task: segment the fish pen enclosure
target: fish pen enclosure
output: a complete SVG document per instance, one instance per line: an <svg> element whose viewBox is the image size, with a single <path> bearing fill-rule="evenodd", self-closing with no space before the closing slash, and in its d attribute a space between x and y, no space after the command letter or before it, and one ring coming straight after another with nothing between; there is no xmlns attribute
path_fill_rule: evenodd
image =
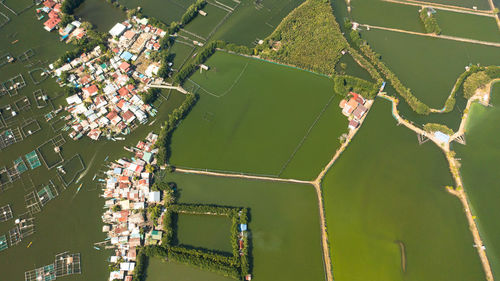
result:
<svg viewBox="0 0 500 281"><path fill-rule="evenodd" d="M3 120L7 122L11 119L17 116L18 113L17 112L18 110L16 105L14 104L8 104L0 108L0 115L2 116Z"/></svg>
<svg viewBox="0 0 500 281"><path fill-rule="evenodd" d="M25 281L51 281L56 279L54 264L50 264L30 271L25 272Z"/></svg>
<svg viewBox="0 0 500 281"><path fill-rule="evenodd" d="M27 111L31 109L31 103L28 97L26 96L14 102L19 111Z"/></svg>
<svg viewBox="0 0 500 281"><path fill-rule="evenodd" d="M49 170L59 165L65 161L61 153L61 146L65 144L65 139L60 133L59 135L47 141L41 145L36 149L41 156L42 160L46 166Z"/></svg>
<svg viewBox="0 0 500 281"><path fill-rule="evenodd" d="M41 109L46 107L49 103L48 102L48 97L44 92L42 89L39 89L33 92L33 94L37 107L37 108Z"/></svg>
<svg viewBox="0 0 500 281"><path fill-rule="evenodd" d="M69 131L70 126L66 124L66 120L64 119L56 118L58 119L54 119L55 121L49 123L54 133L56 133L62 130L64 131L68 129Z"/></svg>
<svg viewBox="0 0 500 281"><path fill-rule="evenodd" d="M56 255L55 262L55 269L56 277L61 277L74 274L81 274L81 260L80 253L72 254L68 252L64 252Z"/></svg>
<svg viewBox="0 0 500 281"><path fill-rule="evenodd" d="M26 120L21 126L21 130L25 138L32 135L37 132L41 130L41 126L40 125L36 119L32 119L30 120Z"/></svg>
<svg viewBox="0 0 500 281"><path fill-rule="evenodd" d="M5 14L1 12L0 13L0 28L1 28L10 21L10 18ZM0 68L3 64L1 62L1 57L0 60Z"/></svg>
<svg viewBox="0 0 500 281"><path fill-rule="evenodd" d="M0 150L1 150L13 144L23 140L21 133L19 128L16 128L12 129L8 129L1 133L0 134Z"/></svg>
<svg viewBox="0 0 500 281"><path fill-rule="evenodd" d="M10 53L6 53L0 56L0 68L5 65L9 63L9 61L12 61L13 59L13 58ZM2 16L3 14L0 11L0 26L1 28Z"/></svg>
<svg viewBox="0 0 500 281"><path fill-rule="evenodd" d="M0 238L0 252L4 250L8 249L8 244L6 235L1 235Z"/></svg>
<svg viewBox="0 0 500 281"><path fill-rule="evenodd" d="M27 50L21 54L18 58L21 62L25 62L29 60L29 59L35 55L35 54L34 50L30 49Z"/></svg>
<svg viewBox="0 0 500 281"><path fill-rule="evenodd" d="M59 166L57 169L58 175L63 183L64 183L65 187L69 186L70 184L74 182L77 176L80 172L84 171L85 167L84 163L80 155L76 153L73 157L68 160L65 161L63 165Z"/></svg>
<svg viewBox="0 0 500 281"><path fill-rule="evenodd" d="M29 212L22 214L19 218L15 220L15 226L13 229L9 230L9 235L10 245L13 246L18 244L25 238L35 233L35 228L34 219L33 215Z"/></svg>
<svg viewBox="0 0 500 281"><path fill-rule="evenodd" d="M37 85L44 81L48 78L48 76L44 69L39 67L40 68L31 69L33 70L28 71L28 75L29 75L32 81L35 85Z"/></svg>
<svg viewBox="0 0 500 281"><path fill-rule="evenodd" d="M8 92L10 96L14 96L18 94L18 91L26 86L26 83L22 74L19 74L14 77L2 83L3 88Z"/></svg>
<svg viewBox="0 0 500 281"><path fill-rule="evenodd" d="M19 175L20 175L28 170L28 169L25 163L22 158L23 157L20 157L13 161L15 170L16 170Z"/></svg>
<svg viewBox="0 0 500 281"><path fill-rule="evenodd" d="M13 218L13 214L11 208L9 204L6 205L1 207L0 208L0 223L3 222L7 221Z"/></svg>
<svg viewBox="0 0 500 281"><path fill-rule="evenodd" d="M35 150L25 155L26 160L27 160L29 165L32 170L42 165L39 158Z"/></svg>
<svg viewBox="0 0 500 281"><path fill-rule="evenodd" d="M59 192L56 187L51 180L50 182L49 180L49 184L43 186L37 193L38 198L43 208L43 206L44 206L50 201L55 198L59 195Z"/></svg>
<svg viewBox="0 0 500 281"><path fill-rule="evenodd" d="M30 213L35 214L41 212L42 205L39 198L37 193L34 190L24 196L25 200L25 204L26 208Z"/></svg>
<svg viewBox="0 0 500 281"><path fill-rule="evenodd" d="M9 189L13 187L12 180L10 177L10 176L6 167L2 167L4 168L0 168L0 191L4 191Z"/></svg>

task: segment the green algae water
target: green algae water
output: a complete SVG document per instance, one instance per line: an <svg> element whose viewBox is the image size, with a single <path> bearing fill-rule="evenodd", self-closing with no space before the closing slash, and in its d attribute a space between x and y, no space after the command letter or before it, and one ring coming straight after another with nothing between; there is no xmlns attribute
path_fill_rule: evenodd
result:
<svg viewBox="0 0 500 281"><path fill-rule="evenodd" d="M461 173L464 185L466 191L480 230L481 237L484 243L489 261L492 268L495 279L500 279L500 222L497 217L500 212L500 175L498 172L498 165L500 158L500 130L498 125L500 121L500 83L496 83L492 89L490 102L494 107L485 107L476 103L471 106L469 118L466 127L466 146L454 144L453 148L457 153L457 157L461 159Z"/></svg>
<svg viewBox="0 0 500 281"><path fill-rule="evenodd" d="M347 281L370 280L377 281L394 280L483 280L484 275L460 202L456 197L446 192L445 186L453 183L444 155L432 142L420 146L414 133L403 126L397 126L391 114L391 104L383 100L377 100L369 114L362 128L347 149L327 174L322 184L335 281Z"/></svg>
<svg viewBox="0 0 500 281"><path fill-rule="evenodd" d="M179 244L195 247L200 247L211 250L221 251L227 253L232 253L232 248L230 242L230 237L231 219L225 216L198 215L186 214L178 214L177 225L177 240Z"/></svg>
<svg viewBox="0 0 500 281"><path fill-rule="evenodd" d="M75 16L80 17L85 21L91 22L97 29L98 31L107 33L115 24L122 21L126 19L126 14L118 8L114 7L105 0L85 0L75 11Z"/></svg>
<svg viewBox="0 0 500 281"><path fill-rule="evenodd" d="M173 173L168 180L176 182L179 192L179 202L184 203L190 203L213 204L249 208L249 224L252 264L252 272L253 280L262 281L272 280L276 281L293 280L299 281L308 280L325 280L325 274L322 258L321 237L316 194L312 185L307 185L269 182ZM174 263L164 267L153 264L148 274L148 281L163 280L167 281L186 280L228 280L222 276L218 277L209 272L201 272L191 267L187 268ZM223 241L230 238L220 236L218 240ZM180 273L187 274L188 278ZM172 274L168 273L172 268Z"/></svg>

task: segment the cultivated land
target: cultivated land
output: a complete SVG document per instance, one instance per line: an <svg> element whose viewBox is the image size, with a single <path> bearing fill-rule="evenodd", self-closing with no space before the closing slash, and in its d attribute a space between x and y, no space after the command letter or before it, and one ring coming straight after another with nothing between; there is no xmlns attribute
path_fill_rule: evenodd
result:
<svg viewBox="0 0 500 281"><path fill-rule="evenodd" d="M198 91L200 99L195 107L177 130L172 140L172 155L170 162L177 166L202 169L225 170L229 171L278 176L283 167L291 157L317 118L321 121L321 113L334 94L332 82L329 78L299 70L270 63L218 51L206 64L213 68L204 74L197 73L191 79L202 87ZM338 114L338 118L330 118L330 129L336 137L330 141L332 149L338 147L338 137L346 131L347 120ZM301 164L302 169L307 170L307 178L313 178L325 163L315 158ZM331 105L339 112L338 99L334 97ZM187 82L185 86L188 91L195 83Z"/></svg>
<svg viewBox="0 0 500 281"><path fill-rule="evenodd" d="M328 231L330 236L331 250L335 280L482 280L484 276L462 209L460 202L454 197L447 193L444 187L453 183L448 171L446 161L437 148L428 144L419 147L414 133L403 127L395 127L394 120L390 113L390 103L378 101L363 128L347 150L327 175L323 182L323 187ZM406 159L412 159L410 166ZM404 245L402 250L399 241Z"/></svg>
<svg viewBox="0 0 500 281"><path fill-rule="evenodd" d="M253 280L324 280L325 276L322 259L320 231L316 195L312 186L308 185L268 182L194 175L172 174L170 180L175 181L179 189L181 203L191 203L214 204L232 206L240 206L249 208L250 216L249 226L252 236L252 244Z"/></svg>
<svg viewBox="0 0 500 281"><path fill-rule="evenodd" d="M478 223L486 250L494 275L495 279L500 278L500 244L498 240L500 233L500 226L497 215L499 211L498 199L500 195L499 183L500 179L497 169L500 156L500 147L498 130L496 125L500 120L500 112L498 106L500 103L500 85L498 82L493 88L490 102L494 107L485 107L480 104L473 104L470 110L469 117L466 127L466 138L467 144L464 146L458 144L454 146L458 158L461 158L461 172L465 189L467 193L475 215L477 216L476 222Z"/></svg>

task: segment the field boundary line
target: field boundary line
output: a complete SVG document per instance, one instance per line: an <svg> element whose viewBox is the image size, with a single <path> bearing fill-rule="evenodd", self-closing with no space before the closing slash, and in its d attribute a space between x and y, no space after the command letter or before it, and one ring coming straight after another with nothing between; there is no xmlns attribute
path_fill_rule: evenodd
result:
<svg viewBox="0 0 500 281"><path fill-rule="evenodd" d="M428 33L424 33L412 31L405 30L394 28L377 26L366 24L361 24L359 25L365 27L368 29L376 29L388 31L401 33L420 36L441 39L449 40L468 43L483 45L495 47L500 47L500 42L494 42L484 41L453 36L447 35L437 35Z"/></svg>
<svg viewBox="0 0 500 281"><path fill-rule="evenodd" d="M470 8L458 6L442 4L433 2L429 2L413 0L404 1L396 0L383 0L381 1L400 4L405 5L423 7L431 7L438 10L453 11L451 12L470 14L476 15L480 16L495 17L492 12L493 11L487 10L475 10Z"/></svg>
<svg viewBox="0 0 500 281"><path fill-rule="evenodd" d="M188 80L197 86L208 94L217 98L221 98L228 94L234 87L239 81L246 70L247 67L249 63L247 62L240 73L233 82L231 86L225 91L220 95L214 94L214 93L209 91L197 83L192 80L193 79L188 78Z"/></svg>
<svg viewBox="0 0 500 281"><path fill-rule="evenodd" d="M323 115L324 113L328 108L331 104L333 100L337 93L333 93L333 94L329 99L317 116L316 118L306 132L306 133L300 141L288 159L284 164L278 174L278 176L282 176L281 175L288 166L291 161L292 161L296 154L300 149L311 132Z"/></svg>

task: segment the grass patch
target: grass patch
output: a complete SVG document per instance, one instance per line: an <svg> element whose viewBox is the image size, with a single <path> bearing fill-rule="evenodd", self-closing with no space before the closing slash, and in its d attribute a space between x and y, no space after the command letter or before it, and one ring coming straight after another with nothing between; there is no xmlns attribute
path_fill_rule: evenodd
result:
<svg viewBox="0 0 500 281"><path fill-rule="evenodd" d="M200 98L196 105L173 135L171 148L172 152L171 163L178 166L272 175L278 175L283 166L291 156L333 94L333 84L331 79L318 75L253 59L218 51L205 63L212 68L207 72L197 73L184 84L186 89L199 92ZM318 163L303 166L305 170L316 170Z"/></svg>
<svg viewBox="0 0 500 281"><path fill-rule="evenodd" d="M335 66L342 55L341 51L348 47L348 43L343 36L333 14L332 9L328 1L316 0L308 0L289 14L280 24L275 31L271 34L266 43L258 47L262 52L262 57L297 66L306 69L325 74L333 74L335 70Z"/></svg>

